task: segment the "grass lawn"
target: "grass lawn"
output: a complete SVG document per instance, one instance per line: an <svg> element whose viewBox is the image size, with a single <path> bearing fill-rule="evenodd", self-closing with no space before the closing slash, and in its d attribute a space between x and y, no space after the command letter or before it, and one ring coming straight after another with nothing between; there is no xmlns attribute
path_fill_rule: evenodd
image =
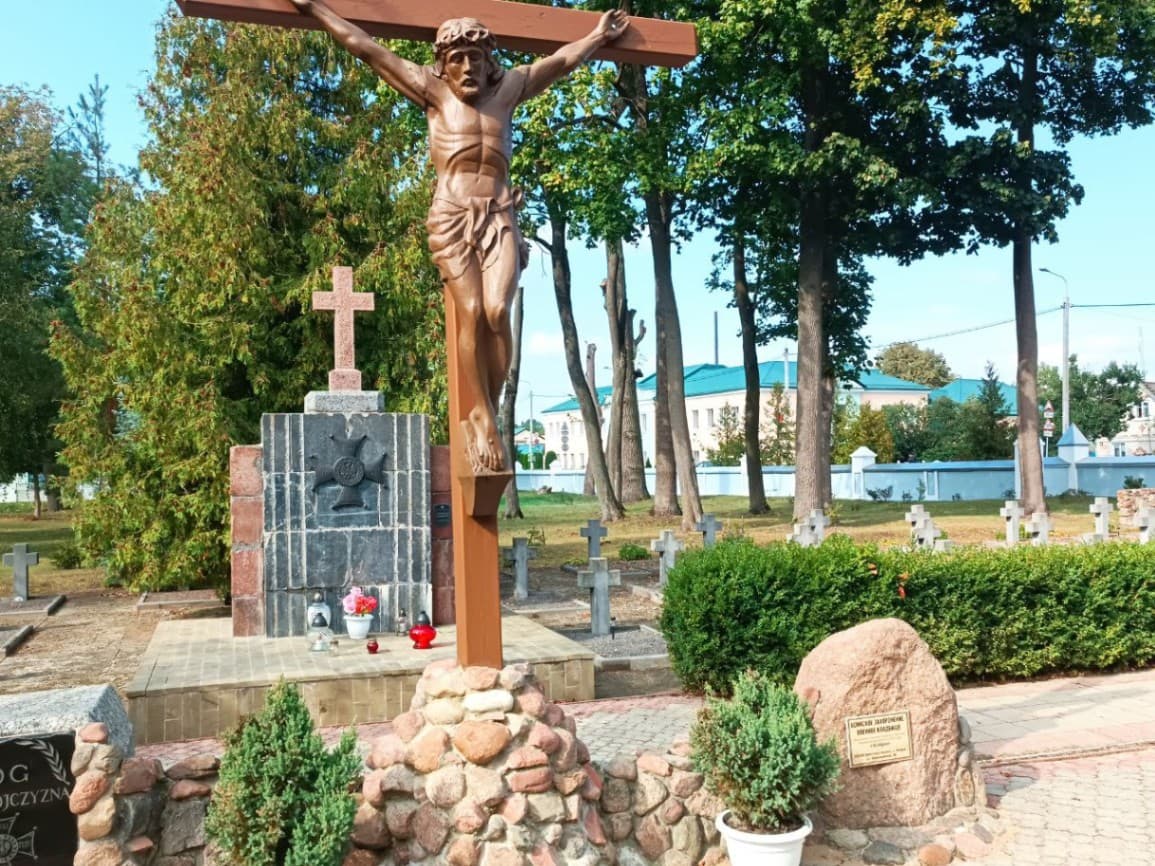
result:
<svg viewBox="0 0 1155 866"><path fill-rule="evenodd" d="M569 561L585 563L588 542L578 533L587 520L600 515L595 498L565 493L538 494L527 491L519 496L525 519L500 519L499 524L501 545L509 545L513 536L529 536L539 550L533 567L557 567ZM56 512L34 521L30 505L0 503L0 551L9 552L13 544L23 542L39 553L42 561L30 571L31 590L36 595L100 588L105 580L102 568L60 570L52 560L53 553L72 538L71 512ZM903 518L911 503L838 501L833 510L831 532L843 532L858 541L892 545L908 544L910 532ZM925 506L945 535L959 544L978 544L1003 538L1004 524L998 513L1001 501L929 502ZM771 499L771 513L755 517L746 513L746 497L704 497L703 508L724 523L722 535L742 534L762 543L784 539L791 531L791 500ZM680 518L655 518L649 514L649 501L628 506L626 519L607 526L608 536L602 541L604 554L615 559L620 546L628 541L646 548L665 529L673 529L690 546L700 544L700 534L680 532ZM1052 540L1070 540L1092 531L1091 497L1063 497L1048 500L1053 522ZM10 569L0 567L0 595L11 594ZM1131 538L1137 533L1128 526L1121 528L1117 513L1112 515L1112 531Z"/></svg>
<svg viewBox="0 0 1155 866"><path fill-rule="evenodd" d="M33 519L31 505L23 503L1 503L0 508L0 552L9 553L15 543L27 543L30 549L40 554L40 564L30 567L29 576L30 591L35 597L98 588L104 586L104 569L98 568L64 570L57 568L52 558L56 550L73 539L70 511L46 513L38 520ZM11 569L3 566L0 570L0 596L10 596L12 591Z"/></svg>
<svg viewBox="0 0 1155 866"><path fill-rule="evenodd" d="M502 519L498 522L502 546L510 545L513 536L528 536L540 547L534 566L557 566L570 561L585 562L587 542L578 532L588 519L600 516L597 499L566 493L539 494L526 492L519 495L525 519ZM912 503L849 501L837 501L832 512L833 524L827 531L844 533L857 541L893 545L907 544L911 537L904 516ZM754 517L746 513L748 502L744 496L703 497L703 511L714 514L723 524L722 535L742 534L760 543L782 540L792 531L792 501L787 499L770 499L771 513ZM928 502L924 505L944 534L958 544L979 544L1004 538L1004 520L998 515L1003 501ZM602 541L604 553L612 559L622 543L637 543L649 550L649 541L656 538L663 529L674 529L688 546L702 543L698 532L682 533L679 518L655 518L649 514L649 501L628 506L625 520L607 526L608 534ZM1093 530L1093 519L1089 512L1093 497L1064 496L1048 499L1052 522L1052 541L1072 540ZM1137 532L1128 526L1121 529L1117 513L1112 515L1112 531L1129 538Z"/></svg>

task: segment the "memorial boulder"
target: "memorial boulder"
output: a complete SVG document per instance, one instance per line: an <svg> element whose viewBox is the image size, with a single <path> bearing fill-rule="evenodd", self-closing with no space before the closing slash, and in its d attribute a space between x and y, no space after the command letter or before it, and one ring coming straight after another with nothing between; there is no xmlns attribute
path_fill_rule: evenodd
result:
<svg viewBox="0 0 1155 866"><path fill-rule="evenodd" d="M909 625L896 618L871 621L828 637L803 660L794 690L811 705L814 725L820 740L835 738L842 762L841 788L821 805L823 816L831 827L858 828L923 824L956 806L956 774L959 763L958 713L955 694L942 669L925 643Z"/></svg>

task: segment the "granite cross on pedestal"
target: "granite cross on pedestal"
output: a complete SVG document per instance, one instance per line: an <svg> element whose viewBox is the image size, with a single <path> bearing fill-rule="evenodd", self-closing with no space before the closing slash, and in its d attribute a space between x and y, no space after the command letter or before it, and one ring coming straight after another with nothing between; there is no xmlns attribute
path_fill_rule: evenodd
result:
<svg viewBox="0 0 1155 866"><path fill-rule="evenodd" d="M926 518L927 514L925 507L921 504L913 504L908 512L904 516L905 521L912 527L912 530Z"/></svg>
<svg viewBox="0 0 1155 866"><path fill-rule="evenodd" d="M1152 542L1152 525L1155 520L1155 510L1146 504L1142 504L1133 518L1135 526L1139 529L1139 542L1146 544Z"/></svg>
<svg viewBox="0 0 1155 866"><path fill-rule="evenodd" d="M1026 530L1033 546L1046 546L1049 542L1049 534L1051 527L1051 521L1049 515L1045 512L1034 512L1028 520L1026 526Z"/></svg>
<svg viewBox="0 0 1155 866"><path fill-rule="evenodd" d="M664 587L667 583L669 570L675 566L677 553L684 549L684 545L671 530L664 530L658 539L651 541L650 546L651 550L660 553L659 565L660 569L660 586Z"/></svg>
<svg viewBox="0 0 1155 866"><path fill-rule="evenodd" d="M599 519L590 519L586 527L581 528L578 534L588 539L588 558L591 560L601 555L600 545L602 539L608 535L608 530L602 526Z"/></svg>
<svg viewBox="0 0 1155 866"><path fill-rule="evenodd" d="M716 542L716 534L722 527L722 523L716 519L714 515L712 513L703 515L702 519L695 524L695 529L703 534L703 546L707 548L712 547Z"/></svg>
<svg viewBox="0 0 1155 866"><path fill-rule="evenodd" d="M14 588L13 597L15 601L25 601L30 597L29 588L29 566L39 564L39 553L28 550L28 545L24 543L13 544L12 552L3 555L3 564L13 569Z"/></svg>
<svg viewBox="0 0 1155 866"><path fill-rule="evenodd" d="M610 586L619 586L621 582L619 570L608 570L607 559L600 557L590 559L590 570L578 570L578 587L590 589L591 607L591 633L596 636L609 634L611 629L610 601L609 590Z"/></svg>
<svg viewBox="0 0 1155 866"><path fill-rule="evenodd" d="M528 561L537 557L537 552L535 548L529 548L527 537L514 537L512 547L504 549L506 561L512 563L514 567L514 600L523 601L528 598Z"/></svg>
<svg viewBox="0 0 1155 866"><path fill-rule="evenodd" d="M998 514L1005 519L1005 539L1007 547L1014 547L1019 543L1021 521L1025 513L1022 507L1017 500L1007 500Z"/></svg>
<svg viewBox="0 0 1155 866"><path fill-rule="evenodd" d="M334 335L334 368L329 373L329 391L360 391L362 387L362 376L355 363L355 335L353 317L354 311L372 311L375 307L374 294L367 292L354 292L353 287L353 269L349 267L334 267L332 274L333 292L314 292L312 296L313 310L335 310Z"/></svg>

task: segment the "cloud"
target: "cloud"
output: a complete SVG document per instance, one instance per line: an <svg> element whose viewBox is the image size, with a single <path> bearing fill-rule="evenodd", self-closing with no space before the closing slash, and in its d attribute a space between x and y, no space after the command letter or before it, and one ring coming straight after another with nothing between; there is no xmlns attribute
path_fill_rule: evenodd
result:
<svg viewBox="0 0 1155 866"><path fill-rule="evenodd" d="M547 332L535 331L530 335L529 339L524 345L524 350L527 355L544 356L560 356L564 354L564 346L563 337L560 332Z"/></svg>

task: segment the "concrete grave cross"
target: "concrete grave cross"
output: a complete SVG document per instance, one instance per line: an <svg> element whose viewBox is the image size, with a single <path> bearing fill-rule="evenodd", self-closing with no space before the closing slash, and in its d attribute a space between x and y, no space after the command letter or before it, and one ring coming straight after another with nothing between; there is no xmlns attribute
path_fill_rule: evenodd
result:
<svg viewBox="0 0 1155 866"><path fill-rule="evenodd" d="M942 533L940 529L936 526L931 515L923 511L913 526L912 531L914 543L917 548L939 549L938 540Z"/></svg>
<svg viewBox="0 0 1155 866"><path fill-rule="evenodd" d="M355 336L353 316L355 311L372 311L375 307L374 294L367 292L354 292L353 287L353 269L349 267L334 267L332 274L333 291L312 293L313 310L335 310L334 333L334 367L329 373L329 391L360 391L362 387L361 373L355 366Z"/></svg>
<svg viewBox="0 0 1155 866"><path fill-rule="evenodd" d="M792 528L792 532L786 536L786 540L794 542L804 547L816 546L817 542L809 522L795 523Z"/></svg>
<svg viewBox="0 0 1155 866"><path fill-rule="evenodd" d="M512 547L503 549L506 561L513 563L515 584L514 599L522 602L528 598L528 561L537 557L537 549L529 547L527 537L514 537Z"/></svg>
<svg viewBox="0 0 1155 866"><path fill-rule="evenodd" d="M922 504L915 504L911 506L911 509L903 516L907 523L911 525L912 529L922 522L927 516L925 508Z"/></svg>
<svg viewBox="0 0 1155 866"><path fill-rule="evenodd" d="M1025 514L1024 510L1017 500L1007 500L999 513L1005 522L1005 539L1007 546L1012 547L1019 543L1021 521Z"/></svg>
<svg viewBox="0 0 1155 866"><path fill-rule="evenodd" d="M1096 497L1094 502L1089 509L1091 514L1094 515L1095 529L1089 540L1093 542L1099 542L1106 541L1109 536L1109 518L1113 509L1107 497Z"/></svg>
<svg viewBox="0 0 1155 866"><path fill-rule="evenodd" d="M716 519L714 515L712 513L703 515L702 519L695 524L695 529L703 534L703 546L707 548L714 546L716 542L716 534L722 527L722 523Z"/></svg>
<svg viewBox="0 0 1155 866"><path fill-rule="evenodd" d="M659 538L651 541L650 546L651 550L660 553L660 586L664 587L667 583L669 570L675 566L677 553L684 549L684 545L671 530L663 530Z"/></svg>
<svg viewBox="0 0 1155 866"><path fill-rule="evenodd" d="M591 561L595 558L601 556L600 544L602 539L608 535L608 530L601 525L601 521L595 518L588 521L587 526L582 528L578 533L583 537L587 538L588 542L588 557Z"/></svg>
<svg viewBox="0 0 1155 866"><path fill-rule="evenodd" d="M1051 529L1051 520L1049 516L1046 512L1034 512L1028 520L1026 526L1027 532L1033 546L1044 546L1049 544L1049 533Z"/></svg>
<svg viewBox="0 0 1155 866"><path fill-rule="evenodd" d="M25 601L30 597L29 588L29 566L39 564L39 554L34 551L29 551L26 543L13 544L12 551L3 555L3 564L13 569L14 588L12 597L17 601Z"/></svg>
<svg viewBox="0 0 1155 866"><path fill-rule="evenodd" d="M825 538L825 528L830 525L831 521L824 513L821 509L812 509L807 519L807 525L816 543L821 544Z"/></svg>
<svg viewBox="0 0 1155 866"><path fill-rule="evenodd" d="M591 633L596 636L608 635L611 630L610 599L609 587L621 585L620 570L608 570L607 559L600 557L590 559L590 569L578 571L578 588L589 588L591 599Z"/></svg>
<svg viewBox="0 0 1155 866"><path fill-rule="evenodd" d="M1139 542L1145 544L1153 542L1152 531L1152 524L1155 523L1155 511L1147 504L1143 504L1139 508L1133 519L1135 525L1139 530Z"/></svg>

